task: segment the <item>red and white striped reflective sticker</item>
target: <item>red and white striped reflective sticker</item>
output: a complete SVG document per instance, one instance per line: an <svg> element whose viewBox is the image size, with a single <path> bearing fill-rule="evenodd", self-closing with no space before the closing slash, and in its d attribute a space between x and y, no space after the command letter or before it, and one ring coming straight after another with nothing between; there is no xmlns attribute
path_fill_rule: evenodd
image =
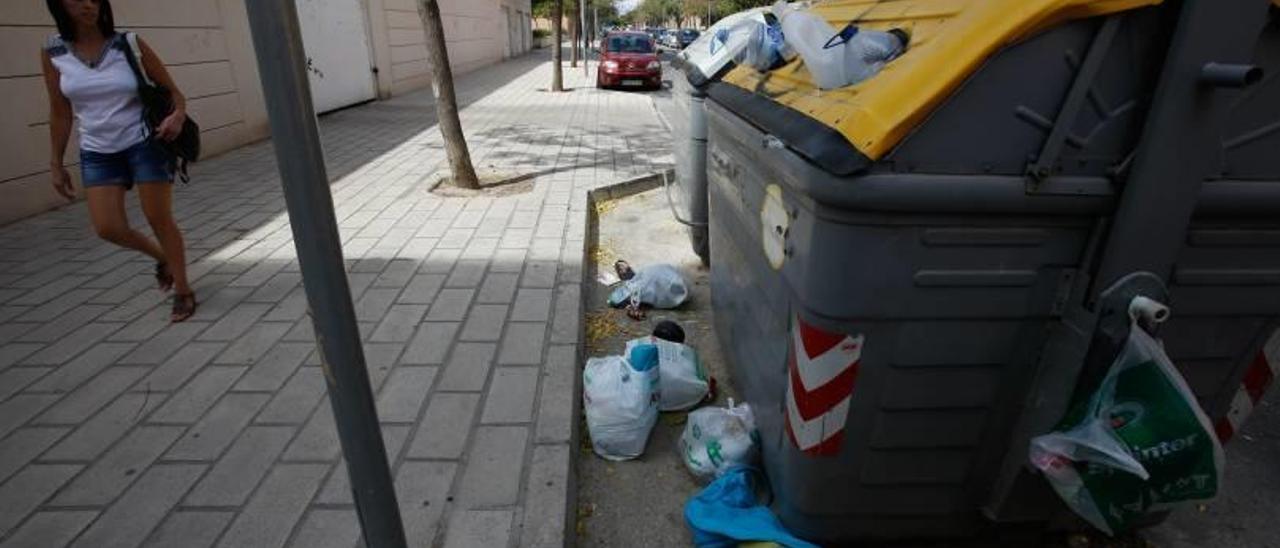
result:
<svg viewBox="0 0 1280 548"><path fill-rule="evenodd" d="M1226 444L1241 427L1276 378L1280 376L1280 330L1277 330L1247 369L1240 386L1233 398L1227 414L1219 419L1214 426L1220 441Z"/></svg>
<svg viewBox="0 0 1280 548"><path fill-rule="evenodd" d="M796 315L792 328L792 340L788 360L789 381L787 386L785 426L788 436L797 448L810 456L828 456L839 454L851 398L858 372L864 337L827 332L805 323Z"/></svg>

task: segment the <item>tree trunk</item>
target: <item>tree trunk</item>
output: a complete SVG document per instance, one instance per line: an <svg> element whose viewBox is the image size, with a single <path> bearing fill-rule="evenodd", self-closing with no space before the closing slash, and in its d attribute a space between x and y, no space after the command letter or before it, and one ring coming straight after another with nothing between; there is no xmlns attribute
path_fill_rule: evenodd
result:
<svg viewBox="0 0 1280 548"><path fill-rule="evenodd" d="M563 5L563 0L555 0L553 10L552 20L554 20L552 34L553 39L552 60L552 78L551 91L558 92L564 91L563 85L562 66L562 49L561 45L562 39Z"/></svg>
<svg viewBox="0 0 1280 548"><path fill-rule="evenodd" d="M436 0L418 0L418 11L424 27L427 55L432 75L432 86L435 97L437 120L444 142L451 170L453 184L461 188L479 189L479 181L472 164L460 121L451 68L449 62L439 6Z"/></svg>
<svg viewBox="0 0 1280 548"><path fill-rule="evenodd" d="M571 68L576 68L579 58L579 47L580 27L579 29L577 14L573 13L569 18L571 41L571 60L570 64Z"/></svg>

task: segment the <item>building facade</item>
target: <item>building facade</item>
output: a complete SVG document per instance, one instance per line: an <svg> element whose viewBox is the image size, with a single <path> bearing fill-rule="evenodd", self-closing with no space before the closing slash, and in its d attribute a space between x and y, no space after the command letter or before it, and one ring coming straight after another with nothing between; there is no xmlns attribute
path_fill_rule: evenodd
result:
<svg viewBox="0 0 1280 548"><path fill-rule="evenodd" d="M259 67L254 56L244 0L112 0L118 29L137 31L163 59L188 101L188 113L202 125L203 155L212 156L268 136L267 116L259 82ZM313 98L320 113L420 89L430 84L423 30L415 0L296 0L307 55ZM0 0L0 95L7 98L0 107L0 225L65 204L51 189L48 171L49 156L48 105L37 52L55 29L42 0ZM529 0L439 0L450 58L455 76L527 52L532 44ZM76 139L74 135L66 157L69 171L78 178Z"/></svg>

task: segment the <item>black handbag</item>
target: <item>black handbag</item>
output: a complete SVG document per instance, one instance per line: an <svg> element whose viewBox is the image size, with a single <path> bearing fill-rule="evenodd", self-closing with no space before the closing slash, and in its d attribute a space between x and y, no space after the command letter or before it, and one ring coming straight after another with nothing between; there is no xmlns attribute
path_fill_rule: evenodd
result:
<svg viewBox="0 0 1280 548"><path fill-rule="evenodd" d="M151 135L154 136L159 125L174 109L171 90L155 82L146 74L144 66L141 61L142 55L135 32L124 33L127 45L124 49L125 55L138 82L139 95L143 108L143 121ZM200 152L200 130L198 124L188 115L178 136L171 141L153 139L157 144L168 153L171 162L170 166L185 184L189 180L187 165L198 160Z"/></svg>

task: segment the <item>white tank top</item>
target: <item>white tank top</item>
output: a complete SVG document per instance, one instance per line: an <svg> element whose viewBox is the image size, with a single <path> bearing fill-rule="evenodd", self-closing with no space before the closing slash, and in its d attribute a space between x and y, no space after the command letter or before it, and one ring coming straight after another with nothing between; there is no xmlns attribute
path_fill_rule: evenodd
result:
<svg viewBox="0 0 1280 548"><path fill-rule="evenodd" d="M69 46L56 36L51 38L46 46L54 66L60 74L60 90L70 102L80 130L80 149L101 153L119 152L145 140L147 129L142 120L142 104L138 94L138 84L123 50L128 46L122 33L109 39L99 60L91 66L77 57Z"/></svg>

